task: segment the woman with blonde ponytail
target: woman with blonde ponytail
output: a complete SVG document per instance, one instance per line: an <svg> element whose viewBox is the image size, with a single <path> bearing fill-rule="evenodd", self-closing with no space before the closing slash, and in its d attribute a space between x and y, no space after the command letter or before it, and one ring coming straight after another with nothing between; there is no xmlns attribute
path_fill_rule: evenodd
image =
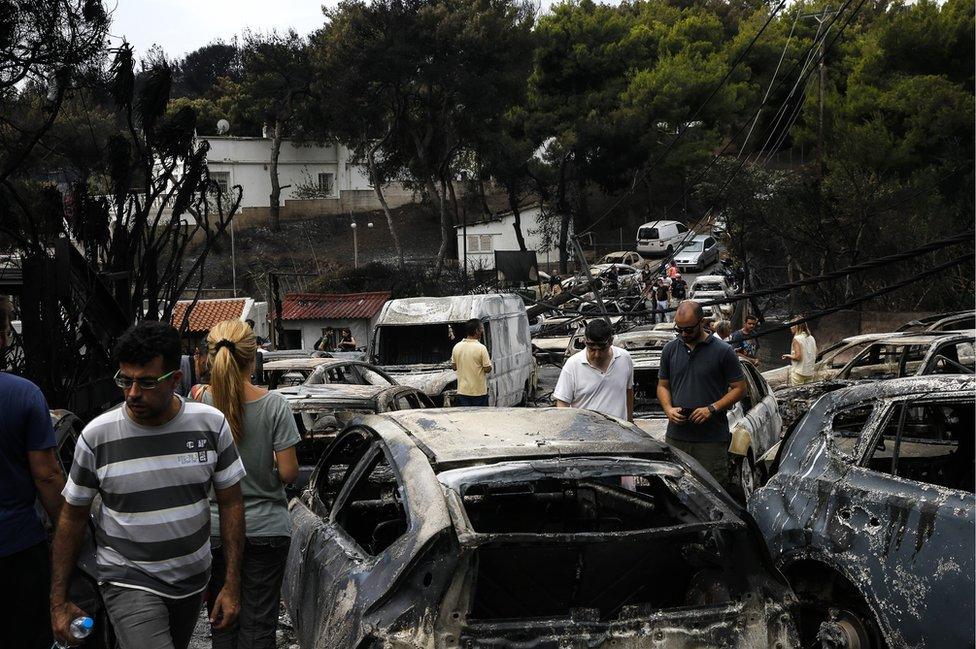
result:
<svg viewBox="0 0 976 649"><path fill-rule="evenodd" d="M298 465L295 447L300 438L290 407L281 395L253 385L250 380L254 367L257 342L251 327L243 321L229 320L214 325L206 338L210 370L210 384L200 389L200 400L217 408L225 415L247 474L240 482L244 499L246 537L241 574L241 610L237 623L224 630L213 629L212 643L215 648L255 647L273 649L279 612L280 590L290 542L290 524L284 487L298 477ZM210 589L211 594L221 592L224 571L223 555L218 543L214 546L214 559ZM212 530L220 530L216 505L211 503Z"/></svg>

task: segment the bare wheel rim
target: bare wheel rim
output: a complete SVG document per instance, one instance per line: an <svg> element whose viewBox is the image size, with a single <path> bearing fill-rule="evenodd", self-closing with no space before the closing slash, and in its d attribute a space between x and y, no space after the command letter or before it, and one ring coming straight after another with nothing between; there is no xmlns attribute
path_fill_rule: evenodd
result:
<svg viewBox="0 0 976 649"><path fill-rule="evenodd" d="M822 623L817 635L820 649L870 649L873 645L871 641L871 636L866 625L857 614L848 610L841 610L831 608L827 620Z"/></svg>

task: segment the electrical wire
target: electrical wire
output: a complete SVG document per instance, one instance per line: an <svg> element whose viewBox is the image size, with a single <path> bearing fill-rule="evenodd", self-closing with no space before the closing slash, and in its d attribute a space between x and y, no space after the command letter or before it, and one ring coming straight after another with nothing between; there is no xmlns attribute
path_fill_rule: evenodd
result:
<svg viewBox="0 0 976 649"><path fill-rule="evenodd" d="M619 207L623 200L633 192L637 185L638 181L649 173L649 169L658 165L689 129L691 125L725 84L738 66L752 49L759 38L765 31L779 12L786 6L786 1L782 0L771 13L760 29L752 38L745 48L736 58L725 74L695 111L678 131L676 135L660 154L650 163L636 173L629 189L625 192L599 217L594 221L588 229L573 236L580 237L593 231L594 227L611 213Z"/></svg>

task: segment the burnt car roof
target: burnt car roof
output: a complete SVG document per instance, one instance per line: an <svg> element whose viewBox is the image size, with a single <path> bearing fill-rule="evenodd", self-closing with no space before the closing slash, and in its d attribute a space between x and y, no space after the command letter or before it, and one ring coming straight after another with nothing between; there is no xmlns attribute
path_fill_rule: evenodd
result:
<svg viewBox="0 0 976 649"><path fill-rule="evenodd" d="M962 330L958 332L936 332L914 333L899 333L888 336L876 341L874 344L895 345L929 345L933 343L958 339L959 340L965 340L973 337L974 334L972 330Z"/></svg>
<svg viewBox="0 0 976 649"><path fill-rule="evenodd" d="M976 391L976 376L959 374L960 375L934 375L906 377L862 384L840 389L822 396L826 405L838 408L872 399L897 397L908 395L924 395L930 393L940 393L965 391L972 392Z"/></svg>
<svg viewBox="0 0 976 649"><path fill-rule="evenodd" d="M346 401L359 399L366 400L373 399L382 392L404 386L370 385L335 383L331 384L318 384L295 386L285 391L279 391L288 400L316 399L323 401L332 399Z"/></svg>
<svg viewBox="0 0 976 649"><path fill-rule="evenodd" d="M665 454L668 448L631 424L592 411L569 408L450 408L399 411L376 416L394 421L419 445L434 465L454 465L489 460L540 457ZM369 417L363 422L369 426L375 417Z"/></svg>

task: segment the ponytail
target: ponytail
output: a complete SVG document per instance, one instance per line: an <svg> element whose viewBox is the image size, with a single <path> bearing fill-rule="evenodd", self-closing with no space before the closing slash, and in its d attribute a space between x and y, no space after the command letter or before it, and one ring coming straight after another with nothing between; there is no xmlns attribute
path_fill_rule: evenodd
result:
<svg viewBox="0 0 976 649"><path fill-rule="evenodd" d="M238 320L229 320L217 324L209 333L207 338L210 367L210 387L214 406L224 414L231 429L235 442L242 440L244 435L243 421L245 397L245 386L248 380L248 372L256 354L256 340L250 327L245 323Z"/></svg>

